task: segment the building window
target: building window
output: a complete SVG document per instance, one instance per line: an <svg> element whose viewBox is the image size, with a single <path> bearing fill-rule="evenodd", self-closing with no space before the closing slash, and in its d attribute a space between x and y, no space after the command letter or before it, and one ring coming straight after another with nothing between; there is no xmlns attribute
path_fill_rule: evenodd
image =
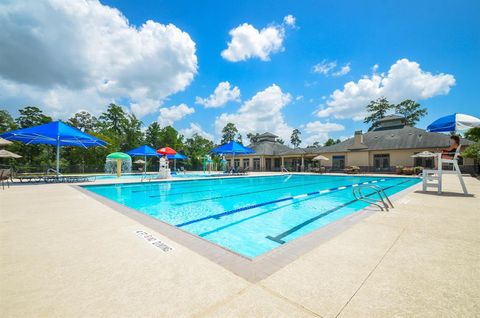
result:
<svg viewBox="0 0 480 318"><path fill-rule="evenodd" d="M253 161L253 170L259 171L260 169L260 158L254 158Z"/></svg>
<svg viewBox="0 0 480 318"><path fill-rule="evenodd" d="M275 170L279 170L281 165L281 159L279 158L274 158L274 166Z"/></svg>
<svg viewBox="0 0 480 318"><path fill-rule="evenodd" d="M434 157L415 157L414 160L414 166L417 167L430 168L434 168ZM417 154L418 152L414 153Z"/></svg>
<svg viewBox="0 0 480 318"><path fill-rule="evenodd" d="M240 159L234 159L234 167L237 168L240 166Z"/></svg>
<svg viewBox="0 0 480 318"><path fill-rule="evenodd" d="M335 170L341 170L345 168L345 156L333 156L332 159L332 169Z"/></svg>
<svg viewBox="0 0 480 318"><path fill-rule="evenodd" d="M373 156L374 166L375 170L382 170L380 171L390 170L390 155L388 154L376 154Z"/></svg>
<svg viewBox="0 0 480 318"><path fill-rule="evenodd" d="M247 158L248 159L243 159L243 168L245 169L249 167L249 162L251 161Z"/></svg>

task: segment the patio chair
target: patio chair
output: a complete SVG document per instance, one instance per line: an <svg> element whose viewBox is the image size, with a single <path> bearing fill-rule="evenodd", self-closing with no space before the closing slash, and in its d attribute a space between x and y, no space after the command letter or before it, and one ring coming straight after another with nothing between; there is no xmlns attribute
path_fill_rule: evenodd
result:
<svg viewBox="0 0 480 318"><path fill-rule="evenodd" d="M344 173L351 174L357 174L359 172L360 168L355 166L350 166L348 167L347 167L343 169Z"/></svg>
<svg viewBox="0 0 480 318"><path fill-rule="evenodd" d="M0 169L0 181L2 185L2 188L4 191L5 187L4 188L6 182L8 188L9 188L9 184L12 176L11 175L11 169Z"/></svg>

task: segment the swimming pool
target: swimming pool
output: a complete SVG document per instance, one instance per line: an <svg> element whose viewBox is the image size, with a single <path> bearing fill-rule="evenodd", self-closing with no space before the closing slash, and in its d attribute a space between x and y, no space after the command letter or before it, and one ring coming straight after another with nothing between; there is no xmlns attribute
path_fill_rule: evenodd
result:
<svg viewBox="0 0 480 318"><path fill-rule="evenodd" d="M352 193L352 186L362 184L375 184L383 188L389 196L420 182L419 178L344 176L307 175L283 175L277 176L230 178L191 180L179 181L105 185L85 185L84 188L97 194L189 232L249 258L253 258L269 251L287 242L304 235L366 207L367 203L355 199Z"/></svg>

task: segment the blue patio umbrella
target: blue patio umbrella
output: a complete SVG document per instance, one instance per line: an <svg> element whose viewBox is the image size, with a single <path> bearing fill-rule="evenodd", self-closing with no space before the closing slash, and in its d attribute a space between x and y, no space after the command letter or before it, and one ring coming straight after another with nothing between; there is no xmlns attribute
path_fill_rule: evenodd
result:
<svg viewBox="0 0 480 318"><path fill-rule="evenodd" d="M46 124L7 132L0 135L3 138L7 140L19 141L28 144L47 144L56 146L56 170L57 176L60 172L60 147L65 146L74 146L87 148L97 146L105 146L107 142L85 133L78 129L68 125L60 121L55 121Z"/></svg>
<svg viewBox="0 0 480 318"><path fill-rule="evenodd" d="M232 159L233 165L234 167L234 158L236 154L247 154L256 153L253 149L246 147L239 143L234 141L222 145L210 151L213 153L218 154L230 154L232 155Z"/></svg>
<svg viewBox="0 0 480 318"><path fill-rule="evenodd" d="M125 152L131 156L143 156L145 162L144 171L146 174L147 168L147 156L153 156L157 157L160 155L155 151L157 150L147 145L144 145L137 148Z"/></svg>
<svg viewBox="0 0 480 318"><path fill-rule="evenodd" d="M432 123L426 129L431 132L444 132L461 131L476 127L480 127L480 119L476 117L470 115L454 113L450 115L445 116L438 119Z"/></svg>
<svg viewBox="0 0 480 318"><path fill-rule="evenodd" d="M187 160L188 158L188 157L178 152L176 154L172 155L167 155L167 157L169 160L173 159L174 161L174 170L176 170L176 160Z"/></svg>

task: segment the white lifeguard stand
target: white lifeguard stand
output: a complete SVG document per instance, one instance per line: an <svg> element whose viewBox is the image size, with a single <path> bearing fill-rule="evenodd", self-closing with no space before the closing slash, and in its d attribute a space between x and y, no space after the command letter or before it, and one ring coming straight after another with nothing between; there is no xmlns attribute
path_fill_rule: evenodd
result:
<svg viewBox="0 0 480 318"><path fill-rule="evenodd" d="M441 194L442 192L442 178L443 174L456 174L462 187L463 192L466 196L468 193L458 163L458 159L460 152L461 145L459 145L456 150L453 159L443 159L441 153L432 153L424 152L411 157L437 157L437 169L424 169L422 173L423 183L423 191L426 191L430 187L436 188L438 193ZM446 163L454 165L452 170L443 170L443 164Z"/></svg>
<svg viewBox="0 0 480 318"><path fill-rule="evenodd" d="M163 157L162 156L159 160L159 178L162 179L167 179L171 177L171 172L169 167L168 166L167 160Z"/></svg>

